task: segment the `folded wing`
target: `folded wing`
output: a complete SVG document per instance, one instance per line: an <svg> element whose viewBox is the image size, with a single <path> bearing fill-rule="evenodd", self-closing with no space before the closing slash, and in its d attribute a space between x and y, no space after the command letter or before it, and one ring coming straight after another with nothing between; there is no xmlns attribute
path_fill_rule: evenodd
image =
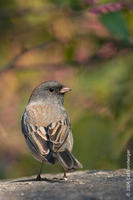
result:
<svg viewBox="0 0 133 200"><path fill-rule="evenodd" d="M27 143L30 149L34 155L36 154L40 154L43 159L43 156L45 161L45 158L48 162L53 163L55 162L54 155L53 157L54 153L55 153L59 151L63 148L63 144L64 144L68 136L70 127L70 123L69 123L68 119L57 121L59 122L54 123L50 123L47 127L43 126L35 126L32 124L27 124L23 116L22 121L22 131L25 137Z"/></svg>

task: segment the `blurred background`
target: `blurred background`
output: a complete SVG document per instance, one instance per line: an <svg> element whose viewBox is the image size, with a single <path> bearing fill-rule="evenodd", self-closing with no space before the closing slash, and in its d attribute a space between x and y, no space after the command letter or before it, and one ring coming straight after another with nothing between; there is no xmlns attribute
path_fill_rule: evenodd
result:
<svg viewBox="0 0 133 200"><path fill-rule="evenodd" d="M129 0L122 1L94 0L58 0L54 1L48 0L1 0L0 3L0 178L13 178L37 174L40 164L38 161L34 160L28 150L21 132L21 117L30 95L33 89L39 84L44 81L51 80L56 80L72 88L72 92L66 95L65 102L65 106L71 119L74 141L73 154L83 163L84 169L111 169L126 168L126 152L128 148L133 156L133 2ZM53 173L62 172L62 168L57 165L51 166L44 164L43 173Z"/></svg>

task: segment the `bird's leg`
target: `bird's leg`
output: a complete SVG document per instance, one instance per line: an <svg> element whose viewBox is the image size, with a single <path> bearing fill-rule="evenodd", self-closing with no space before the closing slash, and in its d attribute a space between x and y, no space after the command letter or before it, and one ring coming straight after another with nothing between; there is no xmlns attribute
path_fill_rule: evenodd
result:
<svg viewBox="0 0 133 200"><path fill-rule="evenodd" d="M66 169L64 169L64 174L63 179L66 180L68 179L66 175Z"/></svg>
<svg viewBox="0 0 133 200"><path fill-rule="evenodd" d="M36 178L36 181L41 181L42 179L40 175L41 175L41 173L43 165L43 161L42 161L39 172Z"/></svg>

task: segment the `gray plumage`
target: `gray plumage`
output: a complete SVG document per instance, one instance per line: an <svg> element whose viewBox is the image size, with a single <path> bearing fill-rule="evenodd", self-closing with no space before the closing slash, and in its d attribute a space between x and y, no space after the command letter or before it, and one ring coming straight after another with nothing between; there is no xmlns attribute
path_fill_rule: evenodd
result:
<svg viewBox="0 0 133 200"><path fill-rule="evenodd" d="M33 90L27 106L22 117L21 126L22 124L22 131L29 149L32 154L34 158L45 163L54 164L57 160L61 164L64 169L69 170L75 168L81 168L82 166L80 162L72 155L73 139L70 122L68 115L64 107L64 94L70 89L55 81L51 81L43 83Z"/></svg>

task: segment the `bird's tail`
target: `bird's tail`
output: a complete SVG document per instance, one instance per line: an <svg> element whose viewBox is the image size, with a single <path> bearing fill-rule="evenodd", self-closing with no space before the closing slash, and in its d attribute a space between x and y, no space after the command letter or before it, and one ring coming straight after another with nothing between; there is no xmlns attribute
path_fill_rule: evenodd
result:
<svg viewBox="0 0 133 200"><path fill-rule="evenodd" d="M64 169L65 168L67 170L75 169L80 168L82 168L83 167L81 163L71 154L73 153L70 153L68 149L66 149L62 152L58 152L56 156L57 158L57 159Z"/></svg>

